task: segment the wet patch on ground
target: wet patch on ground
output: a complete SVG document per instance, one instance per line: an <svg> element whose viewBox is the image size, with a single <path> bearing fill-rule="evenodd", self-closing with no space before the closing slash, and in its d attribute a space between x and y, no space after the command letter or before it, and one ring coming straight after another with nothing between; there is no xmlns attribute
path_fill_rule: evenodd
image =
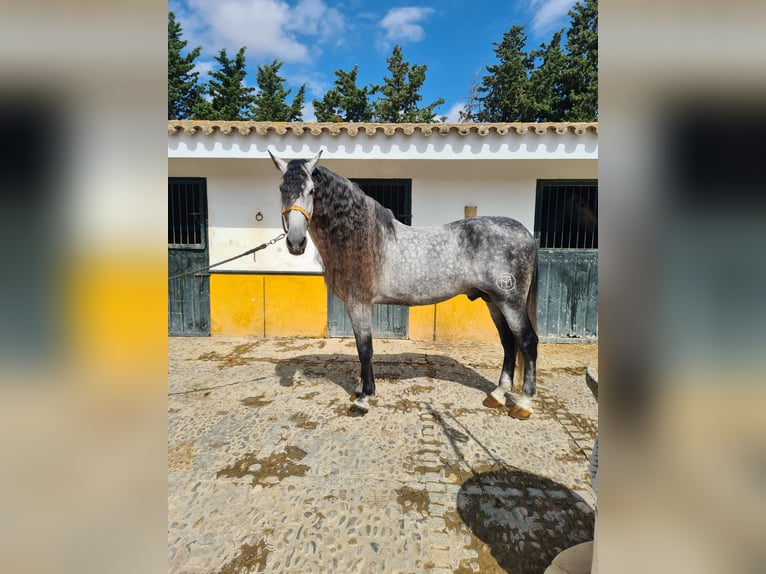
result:
<svg viewBox="0 0 766 574"><path fill-rule="evenodd" d="M242 544L238 555L219 570L217 574L241 574L262 572L265 571L270 549L263 538L254 544Z"/></svg>
<svg viewBox="0 0 766 574"><path fill-rule="evenodd" d="M217 362L219 370L229 367L246 365L259 360L258 359L244 356L255 347L257 343L235 345L229 354L223 355L215 351L204 353L198 356L196 360Z"/></svg>
<svg viewBox="0 0 766 574"><path fill-rule="evenodd" d="M252 480L252 487L259 484L265 487L274 486L287 477L296 476L304 476L310 467L302 464L297 463L308 454L298 447L286 446L284 452L274 453L268 457L261 459L254 453L247 454L232 465L218 471L215 478L242 478L248 475Z"/></svg>
<svg viewBox="0 0 766 574"><path fill-rule="evenodd" d="M265 393L260 395L246 398L241 400L242 404L249 407L258 408L271 404L274 400L265 399Z"/></svg>
<svg viewBox="0 0 766 574"><path fill-rule="evenodd" d="M397 498L397 502L401 507L403 513L413 510L425 516L427 514L430 501L428 492L425 490L415 489L405 486L396 490Z"/></svg>
<svg viewBox="0 0 766 574"><path fill-rule="evenodd" d="M295 424L297 428L306 429L314 429L318 427L318 423L309 419L311 418L305 413L295 413L289 417L288 420Z"/></svg>
<svg viewBox="0 0 766 574"><path fill-rule="evenodd" d="M276 340L275 343L276 347L281 351L304 351L308 349L318 348L321 349L324 345L318 344L313 340L289 339Z"/></svg>
<svg viewBox="0 0 766 574"><path fill-rule="evenodd" d="M406 414L415 411L420 410L420 403L406 398L398 398L396 401L390 404L381 405L385 408L392 409L394 412Z"/></svg>

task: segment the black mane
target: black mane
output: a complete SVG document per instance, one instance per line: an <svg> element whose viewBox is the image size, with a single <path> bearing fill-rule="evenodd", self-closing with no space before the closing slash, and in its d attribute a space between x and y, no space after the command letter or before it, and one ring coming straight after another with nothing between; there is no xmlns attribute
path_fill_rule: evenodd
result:
<svg viewBox="0 0 766 574"><path fill-rule="evenodd" d="M367 205L373 204L375 220L381 228L395 235L395 218L390 209L384 207L378 202L364 193L359 186L346 178L322 166L316 166L312 174L315 185L315 210L319 216L323 211L326 216L331 217L333 227L342 228L342 235L350 234L361 226L367 227L370 223L364 220L367 214Z"/></svg>

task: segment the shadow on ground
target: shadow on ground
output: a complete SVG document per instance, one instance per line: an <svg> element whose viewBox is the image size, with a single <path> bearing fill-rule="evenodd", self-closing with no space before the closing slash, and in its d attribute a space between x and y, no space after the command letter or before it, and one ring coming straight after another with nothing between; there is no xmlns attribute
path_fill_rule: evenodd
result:
<svg viewBox="0 0 766 574"><path fill-rule="evenodd" d="M594 516L592 509L576 494L555 481L515 469L496 469L474 475L463 484L457 496L457 508L462 521L478 539L485 543L498 565L507 572L513 574L541 574L559 552L567 548L593 538Z"/></svg>
<svg viewBox="0 0 766 574"><path fill-rule="evenodd" d="M451 381L487 393L491 392L497 385L478 373L450 357L441 355L428 355L416 353L403 353L399 354L383 354L375 357L373 367L376 380L393 382L401 380L426 377L438 380ZM346 392L351 393L359 380L360 363L356 355L335 353L304 355L278 361L276 365L276 373L279 377L280 385L287 387L294 385L296 373L300 372L306 378L316 378L323 377L342 387Z"/></svg>

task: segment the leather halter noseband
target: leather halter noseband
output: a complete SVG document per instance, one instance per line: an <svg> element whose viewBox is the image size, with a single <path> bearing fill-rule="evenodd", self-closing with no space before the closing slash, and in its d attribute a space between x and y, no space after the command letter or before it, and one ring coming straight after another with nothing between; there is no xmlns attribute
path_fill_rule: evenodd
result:
<svg viewBox="0 0 766 574"><path fill-rule="evenodd" d="M281 210L283 230L287 233L287 228L285 215L291 211L297 211L301 213L305 217L307 221L307 226L310 222L313 214L313 209L312 212L308 212L303 208L294 204L290 206Z"/></svg>

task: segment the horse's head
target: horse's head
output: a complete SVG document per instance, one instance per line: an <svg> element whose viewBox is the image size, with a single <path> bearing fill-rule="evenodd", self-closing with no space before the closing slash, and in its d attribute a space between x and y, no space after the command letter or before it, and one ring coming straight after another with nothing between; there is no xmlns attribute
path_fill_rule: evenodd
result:
<svg viewBox="0 0 766 574"><path fill-rule="evenodd" d="M287 235L286 241L289 252L294 255L300 255L304 253L306 246L308 225L312 217L314 205L314 184L311 175L321 155L321 150L314 158L307 160L294 160L287 162L277 157L268 150L275 165L283 175L280 184L282 210L281 208L283 229Z"/></svg>

